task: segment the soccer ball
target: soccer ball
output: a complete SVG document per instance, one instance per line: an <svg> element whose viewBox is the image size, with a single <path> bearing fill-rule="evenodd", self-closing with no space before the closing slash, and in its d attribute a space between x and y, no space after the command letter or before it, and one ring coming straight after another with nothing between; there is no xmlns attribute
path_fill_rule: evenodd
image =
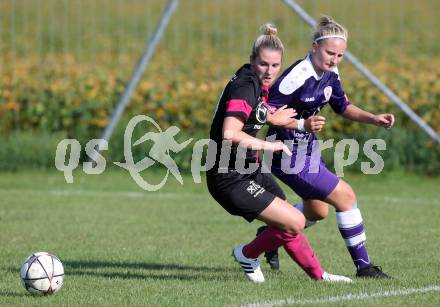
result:
<svg viewBox="0 0 440 307"><path fill-rule="evenodd" d="M24 287L31 293L43 295L52 294L58 291L63 286L64 269L60 260L54 255L44 252L38 252L31 255L22 263L20 273L21 279Z"/></svg>

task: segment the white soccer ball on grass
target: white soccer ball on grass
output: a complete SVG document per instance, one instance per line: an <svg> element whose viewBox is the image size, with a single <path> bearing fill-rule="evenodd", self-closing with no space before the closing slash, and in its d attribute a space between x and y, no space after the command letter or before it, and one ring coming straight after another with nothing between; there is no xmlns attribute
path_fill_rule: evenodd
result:
<svg viewBox="0 0 440 307"><path fill-rule="evenodd" d="M55 293L62 287L64 276L64 269L60 260L55 256L46 252L38 252L31 255L22 263L20 273L21 279L24 287L30 292L34 294L46 295Z"/></svg>

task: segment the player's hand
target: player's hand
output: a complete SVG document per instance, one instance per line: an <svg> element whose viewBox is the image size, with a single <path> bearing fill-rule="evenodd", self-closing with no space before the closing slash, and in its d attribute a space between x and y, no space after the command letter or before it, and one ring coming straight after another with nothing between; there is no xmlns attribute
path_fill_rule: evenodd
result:
<svg viewBox="0 0 440 307"><path fill-rule="evenodd" d="M304 124L304 128L306 131L307 132L311 132L315 133L320 132L325 124L325 117L321 116L312 116L305 120Z"/></svg>
<svg viewBox="0 0 440 307"><path fill-rule="evenodd" d="M294 118L297 114L296 110L292 108L288 108L288 106L284 105L275 111L271 113L268 113L268 121L271 125L281 127L286 126L295 121L296 120Z"/></svg>
<svg viewBox="0 0 440 307"><path fill-rule="evenodd" d="M275 141L277 142L266 142L267 146L264 148L274 152L282 151L288 155L289 156L293 155L292 154L292 153L288 147L283 143L279 141Z"/></svg>
<svg viewBox="0 0 440 307"><path fill-rule="evenodd" d="M395 119L393 114L386 113L384 114L379 114L374 116L374 124L378 126L383 127L387 129L391 128L394 125Z"/></svg>

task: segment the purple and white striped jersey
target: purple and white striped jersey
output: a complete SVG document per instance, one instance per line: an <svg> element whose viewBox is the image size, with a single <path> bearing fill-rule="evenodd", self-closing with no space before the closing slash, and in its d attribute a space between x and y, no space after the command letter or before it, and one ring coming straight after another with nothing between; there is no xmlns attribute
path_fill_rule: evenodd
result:
<svg viewBox="0 0 440 307"><path fill-rule="evenodd" d="M329 72L325 72L319 77L312 66L310 55L294 63L293 65L286 69L269 90L269 105L278 108L287 105L295 109L298 114L295 119L306 119L311 116L317 115L322 108L328 103L336 113L343 113L350 103L343 90L341 85L337 68ZM289 140L293 140L295 144L299 141L309 141L309 146L308 154L311 149L312 144L316 137L313 133L301 132L294 129L275 128L271 127L268 132L268 136L276 133L276 139L282 141ZM292 150L296 151L296 145Z"/></svg>

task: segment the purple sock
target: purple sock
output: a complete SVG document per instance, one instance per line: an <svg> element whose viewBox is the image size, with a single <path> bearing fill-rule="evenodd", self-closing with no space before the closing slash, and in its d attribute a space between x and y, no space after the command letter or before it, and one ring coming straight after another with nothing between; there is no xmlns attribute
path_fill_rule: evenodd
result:
<svg viewBox="0 0 440 307"><path fill-rule="evenodd" d="M348 249L355 266L358 270L370 267L371 263L366 249L366 238L362 217L360 212L357 208L349 211L341 212L337 212L336 215L338 227Z"/></svg>
<svg viewBox="0 0 440 307"><path fill-rule="evenodd" d="M371 265L366 248L366 246L365 241L355 246L349 246L347 247L354 263L355 267L359 270L370 267Z"/></svg>

